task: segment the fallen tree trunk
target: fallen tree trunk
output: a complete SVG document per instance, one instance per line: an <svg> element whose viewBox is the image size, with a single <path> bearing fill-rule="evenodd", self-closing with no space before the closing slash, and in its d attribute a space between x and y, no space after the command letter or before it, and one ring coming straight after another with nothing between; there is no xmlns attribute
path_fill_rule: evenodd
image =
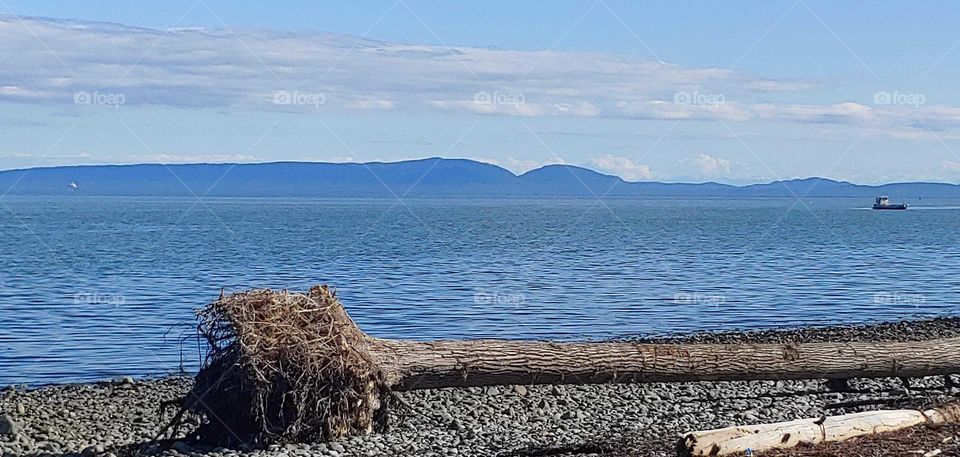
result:
<svg viewBox="0 0 960 457"><path fill-rule="evenodd" d="M378 339L366 335L353 323L331 289L320 285L303 294L257 290L222 297L200 312L200 331L210 345L208 357L184 406L207 415L206 437L258 443L329 438L366 433L385 424L387 403L393 390L514 384L567 384L720 380L765 380L938 375L960 372L960 339L881 343L747 344L723 345L611 343L560 343L490 340L421 342Z"/></svg>
<svg viewBox="0 0 960 457"><path fill-rule="evenodd" d="M926 423L939 424L960 421L960 404L953 403L924 411L912 410L897 410L873 411L813 419L804 419L778 423L753 425L687 433L678 444L679 455L686 457L705 456L745 455L751 452L761 452L777 448L782 449L794 447L801 443L815 444L842 441L856 437L896 431Z"/></svg>
<svg viewBox="0 0 960 457"><path fill-rule="evenodd" d="M909 377L960 373L960 338L916 342L775 344L690 344L668 345L628 343L561 343L491 340L422 342L386 340L372 340L370 344L372 354L383 368L389 383L394 390L512 384L572 384L805 379L847 379L857 377Z"/></svg>

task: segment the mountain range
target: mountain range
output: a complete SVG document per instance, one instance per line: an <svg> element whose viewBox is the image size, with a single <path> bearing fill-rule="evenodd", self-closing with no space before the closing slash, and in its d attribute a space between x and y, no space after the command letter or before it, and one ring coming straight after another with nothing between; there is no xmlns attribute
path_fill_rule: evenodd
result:
<svg viewBox="0 0 960 457"><path fill-rule="evenodd" d="M428 158L397 162L343 163L287 162L229 164L153 164L61 166L0 171L0 195L182 196L291 197L358 197L381 198L414 197L623 197L658 196L695 197L760 197L827 196L870 197L889 194L893 199L932 197L960 197L960 184L912 182L870 186L815 177L739 186L711 182L699 183L628 182L618 177L571 165L549 165L518 175L495 165L464 159Z"/></svg>

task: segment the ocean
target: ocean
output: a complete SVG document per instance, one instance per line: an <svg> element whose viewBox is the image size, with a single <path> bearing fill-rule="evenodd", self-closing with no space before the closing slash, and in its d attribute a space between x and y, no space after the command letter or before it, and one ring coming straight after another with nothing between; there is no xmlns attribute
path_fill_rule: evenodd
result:
<svg viewBox="0 0 960 457"><path fill-rule="evenodd" d="M375 336L414 339L483 338L589 340L695 332L869 322L960 313L960 201L928 199L904 211L872 211L869 200L842 198L681 199L677 198L494 200L358 200L221 198L17 197L0 197L0 385L100 381L121 375L154 376L196 369L200 357L193 312L221 294L250 288L305 289L320 282L334 286L351 315L364 330Z"/></svg>

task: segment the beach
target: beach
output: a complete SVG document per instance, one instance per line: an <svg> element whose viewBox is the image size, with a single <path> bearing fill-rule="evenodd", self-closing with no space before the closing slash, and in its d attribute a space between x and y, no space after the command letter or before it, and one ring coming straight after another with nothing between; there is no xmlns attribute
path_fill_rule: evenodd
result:
<svg viewBox="0 0 960 457"><path fill-rule="evenodd" d="M24 455L60 455L335 456L447 456L451 455L490 456L584 455L675 456L674 444L681 433L734 425L771 422L894 407L922 407L960 397L960 375L909 379L909 390L900 379L850 379L848 392L830 387L824 380L666 383L572 386L533 385L425 390L398 393L399 400L391 412L390 429L384 433L326 443L295 443L250 450L217 448L186 440L152 441L177 409L169 407L164 417L159 416L161 403L182 397L192 386L192 379L181 375L140 381L125 377L99 383L44 386L30 389L8 385L0 394L4 421L13 427L0 437L0 452L4 457ZM960 336L960 319L935 319L920 321L862 326L811 328L796 330L702 334L637 341L717 343L848 341L898 341ZM180 438L189 431L180 429Z"/></svg>

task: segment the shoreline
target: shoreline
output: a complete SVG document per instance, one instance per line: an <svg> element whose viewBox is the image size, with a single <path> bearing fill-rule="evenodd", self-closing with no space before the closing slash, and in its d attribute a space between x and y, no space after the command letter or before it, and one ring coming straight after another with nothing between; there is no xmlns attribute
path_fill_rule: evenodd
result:
<svg viewBox="0 0 960 457"><path fill-rule="evenodd" d="M14 434L0 434L0 456L30 455L192 455L213 457L238 456L371 456L382 455L441 456L460 455L477 456L596 455L607 446L624 456L674 456L673 444L680 432L895 407L917 407L960 397L960 376L955 375L911 379L909 391L899 379L851 379L852 392L835 392L823 380L706 382L568 386L543 385L437 389L397 393L413 410L397 405L391 412L391 428L386 433L328 443L298 443L245 452L181 442L168 451L150 442L176 410L170 409L162 420L159 414L160 403L181 397L192 385L192 378L175 376L144 380L121 378L106 382L54 385L25 389L5 387L0 392L0 433L8 419L14 424ZM909 341L960 336L960 318L938 318L925 320L877 324L743 332L704 333L662 338L639 338L626 341L670 343L790 343L828 341Z"/></svg>

